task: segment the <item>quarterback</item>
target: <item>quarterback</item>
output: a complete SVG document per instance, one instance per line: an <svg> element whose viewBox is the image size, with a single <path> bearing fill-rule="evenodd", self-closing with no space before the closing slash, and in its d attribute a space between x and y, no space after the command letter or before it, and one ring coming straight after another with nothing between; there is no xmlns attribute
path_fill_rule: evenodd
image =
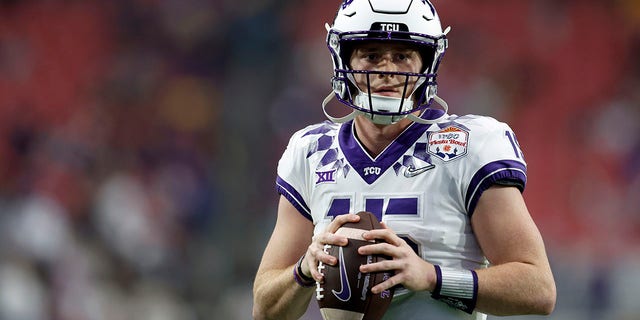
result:
<svg viewBox="0 0 640 320"><path fill-rule="evenodd" d="M366 232L364 238L386 241L361 247L359 254L385 254L393 259L361 266L362 273L393 270L395 275L371 289L374 294L396 286L395 295L384 319L485 319L487 315L551 314L555 306L556 289L541 235L530 215L522 195L526 182L526 162L514 133L508 125L489 117L449 114L446 102L437 95L436 73L449 44L434 6L428 0L347 0L340 4L333 25L327 25L327 44L334 66L332 91L322 104L323 109L333 97L353 111L344 117L335 117L325 112L330 121L308 126L293 135L278 164L276 186L280 196L277 221L255 278L253 316L257 319L298 319L305 311L314 294L315 282L324 280L317 267L319 263L335 265L338 259L323 252L324 245L346 245L347 239L334 233L342 224L360 219L355 212L368 211L377 216L385 228Z"/></svg>

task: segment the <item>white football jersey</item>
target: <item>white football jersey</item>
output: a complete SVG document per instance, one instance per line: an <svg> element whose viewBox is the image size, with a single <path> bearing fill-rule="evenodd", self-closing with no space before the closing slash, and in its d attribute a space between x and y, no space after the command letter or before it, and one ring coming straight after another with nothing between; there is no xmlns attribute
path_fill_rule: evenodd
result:
<svg viewBox="0 0 640 320"><path fill-rule="evenodd" d="M326 122L310 126L294 134L278 165L277 189L308 219L315 224L315 233L322 232L335 215L364 211L372 212L409 243L420 256L431 263L447 267L470 269L484 268L489 264L478 244L469 221L482 192L498 181L507 181L523 188L526 181L526 165L514 134L509 126L492 118L471 115L463 116L450 115L438 123L430 125L413 123L376 158L369 156L354 134L353 121L342 124ZM426 319L424 315L433 315L433 319L485 319L486 315L476 312L470 315L430 298L430 293L397 290L392 304L384 319Z"/></svg>

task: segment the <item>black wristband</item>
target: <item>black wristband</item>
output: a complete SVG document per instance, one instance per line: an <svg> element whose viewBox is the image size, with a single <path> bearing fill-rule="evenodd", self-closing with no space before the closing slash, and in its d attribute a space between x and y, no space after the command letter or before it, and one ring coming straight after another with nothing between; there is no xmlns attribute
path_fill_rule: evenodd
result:
<svg viewBox="0 0 640 320"><path fill-rule="evenodd" d="M302 271L301 266L302 260L303 260L305 256L303 253L303 255L298 261L295 266L293 270L294 279L300 286L305 287L312 287L316 284L315 280L311 277L306 276Z"/></svg>

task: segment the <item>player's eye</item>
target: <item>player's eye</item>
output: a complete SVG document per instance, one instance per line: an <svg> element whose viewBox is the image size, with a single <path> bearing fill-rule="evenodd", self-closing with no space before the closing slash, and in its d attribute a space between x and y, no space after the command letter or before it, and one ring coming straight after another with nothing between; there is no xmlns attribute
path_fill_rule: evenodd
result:
<svg viewBox="0 0 640 320"><path fill-rule="evenodd" d="M376 61L378 59L379 55L376 53L372 52L365 54L365 59L371 61Z"/></svg>
<svg viewBox="0 0 640 320"><path fill-rule="evenodd" d="M409 50L405 50L407 51L400 51L396 53L395 54L395 60L399 62L405 63L409 63L415 61L418 56L417 52Z"/></svg>

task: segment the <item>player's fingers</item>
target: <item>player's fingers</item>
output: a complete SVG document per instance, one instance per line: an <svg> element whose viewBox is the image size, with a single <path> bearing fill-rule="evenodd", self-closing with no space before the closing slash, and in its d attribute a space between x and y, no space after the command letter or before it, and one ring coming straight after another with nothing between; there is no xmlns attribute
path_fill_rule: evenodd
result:
<svg viewBox="0 0 640 320"><path fill-rule="evenodd" d="M321 245L317 244L309 247L309 251L314 259L315 259L314 265L317 266L318 262L322 262L326 264L333 265L337 264L337 258L328 254L324 250L326 246L331 246L329 245Z"/></svg>
<svg viewBox="0 0 640 320"><path fill-rule="evenodd" d="M319 264L317 262L310 265L311 277L318 282L323 282L324 278L324 274L322 273L318 270L318 266Z"/></svg>
<svg viewBox="0 0 640 320"><path fill-rule="evenodd" d="M307 255L305 258L312 277L317 281L321 282L324 276L318 269L320 263L333 266L337 264L338 261L337 258L325 252L324 247L330 247L330 245L324 245L320 246L316 244L313 244L308 247Z"/></svg>
<svg viewBox="0 0 640 320"><path fill-rule="evenodd" d="M407 288L411 290L423 290L417 288L424 288L425 283L419 283L423 277L421 272L412 276L412 272L409 267L407 261L399 260L387 260L360 266L360 271L364 273L381 272L394 270L395 275L381 283L377 288L377 292L381 292L398 284L402 284Z"/></svg>
<svg viewBox="0 0 640 320"><path fill-rule="evenodd" d="M348 241L347 237L333 233L328 232L324 232L313 237L313 242L321 249L325 244L341 246L347 246Z"/></svg>
<svg viewBox="0 0 640 320"><path fill-rule="evenodd" d="M360 216L354 214L348 213L350 214L345 214L336 216L331 223L327 226L326 231L330 233L334 233L344 224L348 222L357 222L360 220Z"/></svg>
<svg viewBox="0 0 640 320"><path fill-rule="evenodd" d="M389 227L386 223L387 222L380 222L384 229L387 229L393 231L393 229Z"/></svg>
<svg viewBox="0 0 640 320"><path fill-rule="evenodd" d="M322 282L324 276L321 269L328 265L333 266L337 265L338 261L337 257L331 255L327 253L328 252L324 250L316 254L317 262L314 264L315 268L312 273L314 277L318 282ZM324 248L328 250L331 246L327 244Z"/></svg>
<svg viewBox="0 0 640 320"><path fill-rule="evenodd" d="M337 257L335 257L323 251L322 253L317 256L318 260L319 261L325 264L333 266L337 264L338 260Z"/></svg>
<svg viewBox="0 0 640 320"><path fill-rule="evenodd" d="M400 265L399 267L397 260L383 260L373 263L364 264L359 267L360 272L367 273L385 271L394 270L399 269Z"/></svg>
<svg viewBox="0 0 640 320"><path fill-rule="evenodd" d="M305 256L306 264L310 272L312 278L313 278L317 281L322 281L323 274L319 273L317 269L318 261L313 255L314 254L308 254Z"/></svg>
<svg viewBox="0 0 640 320"><path fill-rule="evenodd" d="M403 249L397 246L388 243L379 243L367 245L358 248L358 253L362 255L376 255L376 254L389 256L395 258L400 258L404 256Z"/></svg>
<svg viewBox="0 0 640 320"><path fill-rule="evenodd" d="M373 287L370 291L374 294L378 294L382 292L391 288L392 287L397 285L401 283L400 278L400 276L396 275L395 275Z"/></svg>
<svg viewBox="0 0 640 320"><path fill-rule="evenodd" d="M388 243L393 245L398 246L402 245L403 240L396 235L391 229L375 229L363 233L362 235L365 240L383 240Z"/></svg>
<svg viewBox="0 0 640 320"><path fill-rule="evenodd" d="M343 246L347 245L348 241L346 237L342 235L335 234L336 231L344 224L348 222L356 222L360 220L360 216L353 214L344 214L336 217L326 228L324 232L317 235L313 237L313 242L319 243L320 245L329 244L334 245Z"/></svg>
<svg viewBox="0 0 640 320"><path fill-rule="evenodd" d="M385 228L383 229L375 229L364 232L363 235L367 240L380 239L392 238L395 234L391 229Z"/></svg>

